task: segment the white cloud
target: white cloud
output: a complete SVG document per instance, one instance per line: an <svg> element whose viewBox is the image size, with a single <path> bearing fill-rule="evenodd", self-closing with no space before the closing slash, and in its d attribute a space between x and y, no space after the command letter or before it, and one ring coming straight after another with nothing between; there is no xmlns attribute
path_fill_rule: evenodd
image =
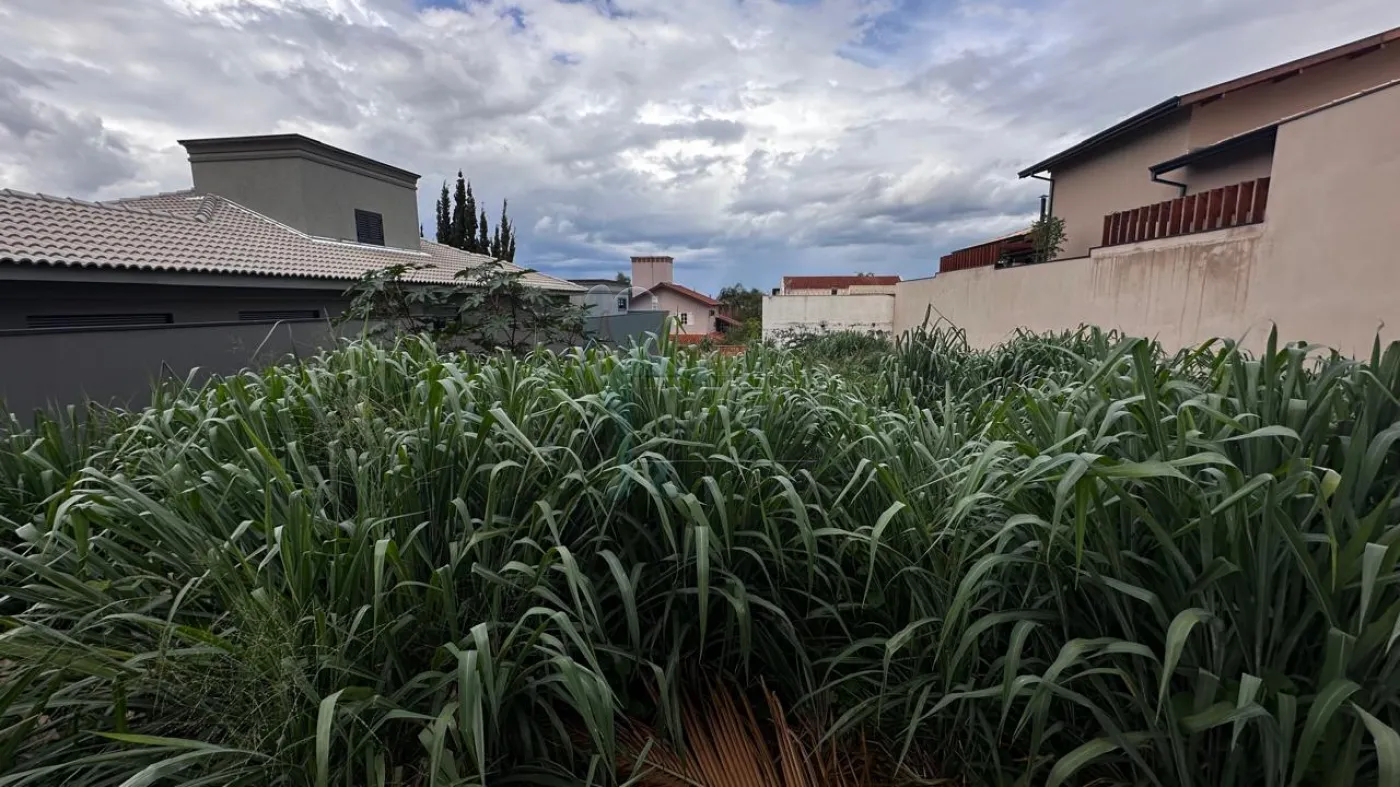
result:
<svg viewBox="0 0 1400 787"><path fill-rule="evenodd" d="M624 267L628 253L673 252L688 283L709 290L736 279L766 287L785 273L860 269L926 276L948 248L1013 227L1034 212L1041 184L1015 180L1016 168L1160 99L1399 23L1393 0L1355 0L1320 11L1308 0L1181 0L1175 3L1111 0L828 0L817 2L762 0L464 0L461 6L420 8L411 0L127 0L119 4L6 0L0 13L0 185L87 197L105 197L188 186L188 170L176 138L297 131L420 172L424 224L441 181L463 167L488 205L507 195L522 235L521 257L567 275L606 274Z"/></svg>

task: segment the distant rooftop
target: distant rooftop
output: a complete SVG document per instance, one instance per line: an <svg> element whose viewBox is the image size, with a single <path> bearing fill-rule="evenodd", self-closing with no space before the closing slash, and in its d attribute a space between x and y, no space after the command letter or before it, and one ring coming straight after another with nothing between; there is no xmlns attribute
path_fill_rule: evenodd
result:
<svg viewBox="0 0 1400 787"><path fill-rule="evenodd" d="M897 284L901 281L899 275L872 275L868 276L850 275L835 275L831 276L783 276L783 286L784 290L821 289L842 289L854 286L887 286Z"/></svg>
<svg viewBox="0 0 1400 787"><path fill-rule="evenodd" d="M217 195L198 194L191 190L98 203L4 190L0 192L0 263L59 267L197 273L353 281L365 273L396 264L431 266L405 275L409 281L450 283L458 272L490 263L492 259L422 239L413 250L313 237ZM563 280L535 272L526 273L524 283L553 291L578 292L582 288ZM523 270L509 264L507 270Z"/></svg>

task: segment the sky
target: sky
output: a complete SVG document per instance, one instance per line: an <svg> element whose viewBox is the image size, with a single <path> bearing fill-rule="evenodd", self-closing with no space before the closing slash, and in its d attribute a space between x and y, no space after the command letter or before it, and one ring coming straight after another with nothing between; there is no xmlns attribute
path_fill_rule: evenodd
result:
<svg viewBox="0 0 1400 787"><path fill-rule="evenodd" d="M783 275L864 272L931 276L947 251L1029 225L1046 184L1016 178L1016 171L1165 98L1400 25L1400 4L1392 0L701 0L0 0L0 187L89 199L107 199L190 187L189 166L176 139L295 132L419 173L419 213L430 236L439 186L462 169L494 216L506 197L519 235L517 262L566 278L613 276L635 255L672 255L678 282L712 293L727 284L772 288Z"/></svg>

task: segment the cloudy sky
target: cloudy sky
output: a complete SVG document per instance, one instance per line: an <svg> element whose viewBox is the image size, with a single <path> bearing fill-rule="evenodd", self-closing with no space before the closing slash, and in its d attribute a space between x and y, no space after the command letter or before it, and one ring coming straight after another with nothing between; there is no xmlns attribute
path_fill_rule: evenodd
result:
<svg viewBox="0 0 1400 787"><path fill-rule="evenodd" d="M188 167L176 138L297 132L421 173L420 214L428 226L441 181L463 168L488 202L508 197L521 236L518 260L563 277L611 275L633 254L672 254L682 282L710 292L735 281L768 288L784 274L867 271L926 277L946 251L1029 223L1044 184L1016 179L1015 170L1164 98L1400 24L1394 0L827 0L0 0L0 187L101 199L189 187Z"/></svg>

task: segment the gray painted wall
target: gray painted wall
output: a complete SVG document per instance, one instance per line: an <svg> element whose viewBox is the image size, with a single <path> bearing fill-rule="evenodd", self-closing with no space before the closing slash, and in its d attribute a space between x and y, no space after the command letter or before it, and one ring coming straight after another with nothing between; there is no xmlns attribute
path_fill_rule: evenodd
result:
<svg viewBox="0 0 1400 787"><path fill-rule="evenodd" d="M39 408L80 404L85 398L113 406L140 407L148 404L153 381L160 379L184 380L194 370L198 382L213 374L232 374L248 368L261 368L292 357L304 358L335 344L339 336L355 336L360 326L351 323L336 331L325 320L274 323L192 324L145 328L0 332L0 408L25 415ZM588 330L600 343L624 346L661 331L665 314L658 311L591 319Z"/></svg>
<svg viewBox="0 0 1400 787"><path fill-rule="evenodd" d="M378 177L344 169L312 159L289 157L241 160L199 161L191 165L195 191L220 195L308 234L353 242L357 239L353 210L358 209L381 213L383 220L386 246L409 249L419 249L419 218L417 212L416 189Z"/></svg>
<svg viewBox="0 0 1400 787"><path fill-rule="evenodd" d="M668 313L660 311L640 311L621 315L606 316L589 320L587 330L593 339L604 344L619 346L627 346L633 341L641 342L647 338L647 334L660 335Z"/></svg>
<svg viewBox="0 0 1400 787"><path fill-rule="evenodd" d="M334 342L333 331L325 321L295 323L165 327L148 329L30 332L0 337L0 398L7 410L25 415L38 408L76 404L85 399L116 406L137 407L147 405L153 381L163 378L184 379L196 368L195 379L204 380L212 373L231 374L246 368L267 366L291 354L305 357Z"/></svg>
<svg viewBox="0 0 1400 787"><path fill-rule="evenodd" d="M322 317L338 315L349 302L342 294L344 283L334 282L325 285L327 290L241 287L180 286L98 282L2 281L0 285L0 330L25 329L28 316L170 313L176 324L238 321L240 311L297 310L317 310Z"/></svg>

